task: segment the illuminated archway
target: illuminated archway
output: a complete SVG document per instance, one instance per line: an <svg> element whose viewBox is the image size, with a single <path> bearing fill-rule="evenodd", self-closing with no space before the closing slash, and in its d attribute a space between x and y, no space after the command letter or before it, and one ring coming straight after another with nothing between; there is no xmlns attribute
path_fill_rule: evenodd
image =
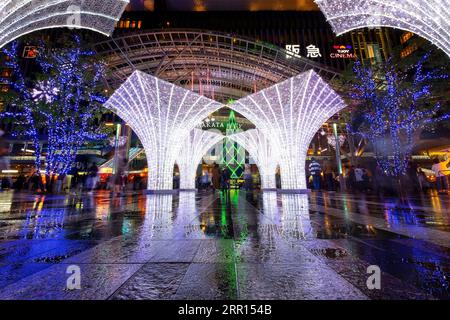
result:
<svg viewBox="0 0 450 320"><path fill-rule="evenodd" d="M228 137L236 142L249 152L250 155L256 163L260 172L261 184L261 188L267 190L275 190L276 186L275 173L278 162L279 155L273 152L273 148L271 147L270 142L259 129L252 129L247 131L229 135Z"/></svg>
<svg viewBox="0 0 450 320"><path fill-rule="evenodd" d="M114 112L129 125L139 138L145 150L148 164L148 191L153 193L168 192L173 188L173 167L182 147L183 142L191 130L211 113L222 107L220 103L147 74L136 70L114 93L104 106Z"/></svg>
<svg viewBox="0 0 450 320"><path fill-rule="evenodd" d="M195 177L197 168L202 158L213 146L224 138L224 136L214 132L197 129L193 129L188 135L183 142L181 150L176 162L178 164L180 173L180 190L195 190Z"/></svg>
<svg viewBox="0 0 450 320"><path fill-rule="evenodd" d="M408 0L315 0L336 34L340 35L353 30L366 27L390 27L412 32L419 35L428 40L441 49L450 57L450 16L449 12L450 0L428 0L424 1Z"/></svg>
<svg viewBox="0 0 450 320"><path fill-rule="evenodd" d="M302 192L306 190L305 162L308 148L314 135L329 118L347 106L339 95L314 71L310 70L273 86L241 99L233 103L230 107L252 121L270 142L271 149L279 158L282 188L286 192Z"/></svg>
<svg viewBox="0 0 450 320"><path fill-rule="evenodd" d="M3 0L0 4L0 48L9 42L21 36L38 30L63 27L79 29L88 29L110 36L114 30L115 24L120 18L129 0Z"/></svg>

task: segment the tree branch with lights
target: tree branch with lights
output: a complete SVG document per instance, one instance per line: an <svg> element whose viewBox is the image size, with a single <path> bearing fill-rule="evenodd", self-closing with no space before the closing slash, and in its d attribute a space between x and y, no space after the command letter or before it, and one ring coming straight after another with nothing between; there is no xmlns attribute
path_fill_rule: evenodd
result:
<svg viewBox="0 0 450 320"><path fill-rule="evenodd" d="M39 47L35 65L39 71L36 77L26 79L19 62L18 43L14 42L9 49L3 50L8 58L7 65L13 72L13 80L4 79L13 91L8 103L10 111L2 113L2 117L10 118L14 123L14 135L33 140L35 151L35 169L40 170L41 158L38 133L42 129L48 138L48 147L46 157L46 174L66 174L71 168L81 147L88 141L106 138L97 122L103 102L107 99L101 94L100 85L105 72L105 65L95 59L95 52L82 48L81 41L78 36L74 36L72 41L65 41L65 47L61 49L55 49L47 48L42 42Z"/></svg>
<svg viewBox="0 0 450 320"><path fill-rule="evenodd" d="M449 118L450 113L444 109L439 101L435 101L433 94L433 82L448 79L448 75L438 68L426 69L425 65L429 57L429 52L420 58L416 65L406 70L396 69L395 64L390 61L380 65L367 67L362 65L358 60L353 67L354 79L350 96L353 100L358 101L361 107L359 121L354 119L353 124L348 126L350 131L362 136L371 143L379 166L387 176L399 177L405 174L408 160L412 153L415 134L430 125Z"/></svg>

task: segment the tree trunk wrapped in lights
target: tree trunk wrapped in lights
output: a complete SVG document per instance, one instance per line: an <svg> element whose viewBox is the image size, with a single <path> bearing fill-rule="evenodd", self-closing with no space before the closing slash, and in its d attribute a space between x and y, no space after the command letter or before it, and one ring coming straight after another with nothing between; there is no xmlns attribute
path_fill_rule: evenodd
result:
<svg viewBox="0 0 450 320"><path fill-rule="evenodd" d="M38 30L63 27L92 30L110 36L114 30L115 24L120 18L125 8L128 4L130 0L20 0L3 0L0 4L0 48L9 42L21 36Z"/></svg>
<svg viewBox="0 0 450 320"><path fill-rule="evenodd" d="M258 166L261 180L261 189L275 189L276 187L275 173L278 162L278 156L271 148L269 141L259 129L252 129L247 131L229 135L228 138L235 141L245 149L247 150Z"/></svg>
<svg viewBox="0 0 450 320"><path fill-rule="evenodd" d="M180 189L187 190L195 189L195 179L197 168L203 156L216 144L224 138L224 136L214 132L197 129L193 129L188 135L183 143L180 154L177 158L176 162L178 165L180 173Z"/></svg>
<svg viewBox="0 0 450 320"><path fill-rule="evenodd" d="M146 153L148 164L148 190L156 192L162 192L173 189L173 168L184 142L190 131L211 113L220 108L221 104L200 95L139 71L135 71L115 92L106 103L105 107L113 111L131 127L141 141Z"/></svg>
<svg viewBox="0 0 450 320"><path fill-rule="evenodd" d="M352 30L367 27L390 27L412 32L421 36L434 44L450 56L450 17L448 9L450 6L450 0L428 0L424 1L410 0L315 0L318 5L337 35L341 35Z"/></svg>
<svg viewBox="0 0 450 320"><path fill-rule="evenodd" d="M281 171L282 189L298 192L306 191L305 163L308 147L314 135L329 118L346 106L344 102L334 90L314 71L310 70L273 86L239 100L230 107L241 114L254 123L269 140L274 154L278 157Z"/></svg>

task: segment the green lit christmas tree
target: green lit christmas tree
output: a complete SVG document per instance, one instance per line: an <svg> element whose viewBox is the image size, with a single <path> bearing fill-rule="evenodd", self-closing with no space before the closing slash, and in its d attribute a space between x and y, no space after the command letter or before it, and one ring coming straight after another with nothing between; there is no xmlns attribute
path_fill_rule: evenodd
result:
<svg viewBox="0 0 450 320"><path fill-rule="evenodd" d="M237 179L241 177L243 173L244 163L246 157L242 155L244 151L237 143L230 139L226 138L224 144L224 161L226 165L230 171L232 179ZM239 125L237 124L234 111L231 110L228 121L226 125L226 134L229 135L237 132Z"/></svg>

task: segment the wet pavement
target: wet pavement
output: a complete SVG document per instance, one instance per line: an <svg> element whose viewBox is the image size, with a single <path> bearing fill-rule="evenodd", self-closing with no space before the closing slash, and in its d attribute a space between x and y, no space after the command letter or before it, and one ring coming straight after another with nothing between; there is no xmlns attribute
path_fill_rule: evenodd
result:
<svg viewBox="0 0 450 320"><path fill-rule="evenodd" d="M8 192L0 193L0 299L450 299L450 196L429 194L412 197L402 202L392 198L381 199L375 196L332 193L316 193L301 195L232 191L228 193L202 193L182 192L176 195L150 195L132 194L112 199L107 191L92 194L48 196ZM368 290L366 283L370 264L381 268L381 289ZM71 274L66 271L71 266L79 266L81 273L81 289L69 290L66 284Z"/></svg>

